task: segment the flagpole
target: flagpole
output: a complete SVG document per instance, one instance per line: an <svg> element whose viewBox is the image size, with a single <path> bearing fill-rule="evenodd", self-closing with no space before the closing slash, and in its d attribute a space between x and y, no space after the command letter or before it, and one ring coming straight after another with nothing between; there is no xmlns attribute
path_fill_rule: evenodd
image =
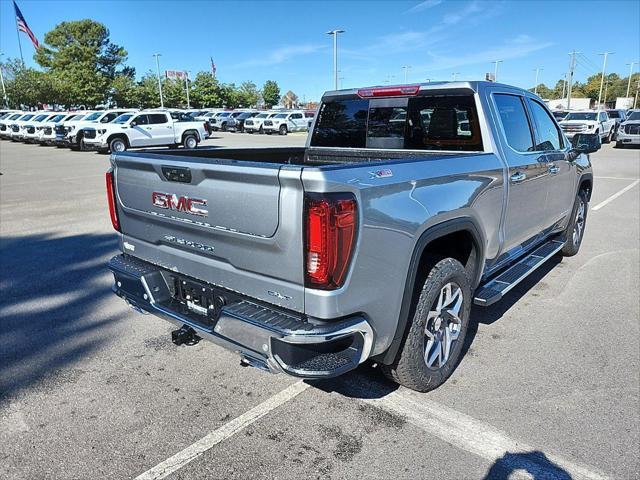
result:
<svg viewBox="0 0 640 480"><path fill-rule="evenodd" d="M24 62L22 50L20 37L20 33L17 21L18 21L18 17L15 11L15 7L16 5L14 0L14 12L16 27L17 34L18 38L18 42L20 54L21 61L24 68Z"/></svg>

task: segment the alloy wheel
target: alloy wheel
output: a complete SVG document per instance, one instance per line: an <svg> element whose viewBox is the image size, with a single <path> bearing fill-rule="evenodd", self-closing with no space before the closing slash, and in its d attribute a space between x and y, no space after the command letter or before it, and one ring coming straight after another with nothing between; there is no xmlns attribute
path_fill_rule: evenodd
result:
<svg viewBox="0 0 640 480"><path fill-rule="evenodd" d="M428 368L438 370L446 364L450 357L452 349L460 334L462 323L460 317L464 300L462 290L455 282L450 282L443 286L437 299L428 314L425 326L425 345L424 360Z"/></svg>

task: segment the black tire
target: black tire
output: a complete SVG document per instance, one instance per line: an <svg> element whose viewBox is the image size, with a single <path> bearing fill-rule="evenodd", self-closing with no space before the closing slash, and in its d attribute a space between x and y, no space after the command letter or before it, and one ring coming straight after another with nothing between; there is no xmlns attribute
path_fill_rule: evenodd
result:
<svg viewBox="0 0 640 480"><path fill-rule="evenodd" d="M624 148L624 144L621 142L617 141L614 146L614 148Z"/></svg>
<svg viewBox="0 0 640 480"><path fill-rule="evenodd" d="M611 143L612 139L613 139L614 131L612 130L610 130L604 142L602 143Z"/></svg>
<svg viewBox="0 0 640 480"><path fill-rule="evenodd" d="M259 134L263 134L264 132L264 128L263 130L262 124L259 128L258 132Z"/></svg>
<svg viewBox="0 0 640 480"><path fill-rule="evenodd" d="M111 153L118 152L126 151L128 147L127 143L125 139L121 137L116 137L112 139L111 139L109 143L109 150Z"/></svg>
<svg viewBox="0 0 640 480"><path fill-rule="evenodd" d="M198 144L198 140L196 135L194 134L188 134L184 135L182 144L185 149L192 149L196 148Z"/></svg>
<svg viewBox="0 0 640 480"><path fill-rule="evenodd" d="M287 135L288 131L287 126L285 125L281 125L278 131L279 135Z"/></svg>
<svg viewBox="0 0 640 480"><path fill-rule="evenodd" d="M221 131L226 132L227 130L227 123L225 122L223 123L222 123L221 127Z"/></svg>
<svg viewBox="0 0 640 480"><path fill-rule="evenodd" d="M408 388L421 392L431 391L445 382L460 361L468 327L472 298L470 283L466 270L460 262L452 258L437 259L431 257L430 262L433 266L425 280L415 306L414 314L400 350L392 365L381 365L382 370L388 378ZM462 302L458 309L459 329L456 338L450 345L448 358L442 363L439 355L437 368L428 366L424 356L429 345L426 331L433 328L437 331L431 335L436 335L443 323L445 330L450 323L444 318L452 318L445 313L442 317L430 318L430 312L437 308L437 302L448 284L459 288L462 296ZM430 352L438 350L431 347Z"/></svg>
<svg viewBox="0 0 640 480"><path fill-rule="evenodd" d="M587 194L584 190L580 190L577 194L572 211L570 221L565 232L566 243L562 250L562 255L568 257L576 255L580 248L584 235L586 224L588 209L588 201Z"/></svg>

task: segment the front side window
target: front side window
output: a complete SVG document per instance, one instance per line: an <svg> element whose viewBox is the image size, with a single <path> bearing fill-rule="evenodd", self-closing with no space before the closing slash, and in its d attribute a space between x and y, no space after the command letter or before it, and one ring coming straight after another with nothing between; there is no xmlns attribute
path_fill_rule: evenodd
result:
<svg viewBox="0 0 640 480"><path fill-rule="evenodd" d="M521 152L529 152L534 151L533 139L531 130L524 106L522 97L514 95L504 94L495 94L494 97L507 142L514 150Z"/></svg>
<svg viewBox="0 0 640 480"><path fill-rule="evenodd" d="M607 114L603 112L602 111L599 115L599 120L602 122L607 121Z"/></svg>
<svg viewBox="0 0 640 480"><path fill-rule="evenodd" d="M608 114L610 118L621 118L621 116L620 112L616 111L609 111Z"/></svg>
<svg viewBox="0 0 640 480"><path fill-rule="evenodd" d="M149 114L148 116L147 114L149 124L162 124L167 123L167 119L166 115L162 114Z"/></svg>
<svg viewBox="0 0 640 480"><path fill-rule="evenodd" d="M530 101L529 106L530 104L533 121L535 125L537 134L536 145L535 147L537 151L560 150L563 145L560 133L555 123L547 112L545 108L536 101Z"/></svg>
<svg viewBox="0 0 640 480"><path fill-rule="evenodd" d="M89 115L84 119L87 121L93 121L98 119L103 113L101 112L96 112Z"/></svg>
<svg viewBox="0 0 640 480"><path fill-rule="evenodd" d="M148 120L147 115L140 115L133 119L132 123L136 123L138 125L144 125L148 124Z"/></svg>

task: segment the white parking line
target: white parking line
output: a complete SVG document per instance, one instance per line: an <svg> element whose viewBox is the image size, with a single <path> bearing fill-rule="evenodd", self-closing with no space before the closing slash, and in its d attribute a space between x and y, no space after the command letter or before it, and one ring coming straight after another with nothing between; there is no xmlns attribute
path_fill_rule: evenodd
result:
<svg viewBox="0 0 640 480"><path fill-rule="evenodd" d="M417 394L402 388L378 399L368 399L363 401L404 417L408 422L458 448L474 454L491 462L499 461L502 466L516 473L517 476L528 478L544 478L555 479L564 478L562 469L574 480L604 480L608 476L554 455L546 454L546 462L540 450L510 438L502 431L459 412L427 399L425 395Z"/></svg>
<svg viewBox="0 0 640 480"><path fill-rule="evenodd" d="M306 390L310 386L306 383L297 382L270 398L219 428L178 453L138 476L135 480L158 480L164 478L195 459L214 446L237 433Z"/></svg>
<svg viewBox="0 0 640 480"><path fill-rule="evenodd" d="M640 178L616 193L612 195L602 202L593 207L591 210L596 211L600 209L608 204L626 192L633 188L640 183Z"/></svg>
<svg viewBox="0 0 640 480"><path fill-rule="evenodd" d="M637 178L633 177L624 177L604 176L596 176L593 178L598 179L602 179L621 180L626 180L624 181L634 180Z"/></svg>

